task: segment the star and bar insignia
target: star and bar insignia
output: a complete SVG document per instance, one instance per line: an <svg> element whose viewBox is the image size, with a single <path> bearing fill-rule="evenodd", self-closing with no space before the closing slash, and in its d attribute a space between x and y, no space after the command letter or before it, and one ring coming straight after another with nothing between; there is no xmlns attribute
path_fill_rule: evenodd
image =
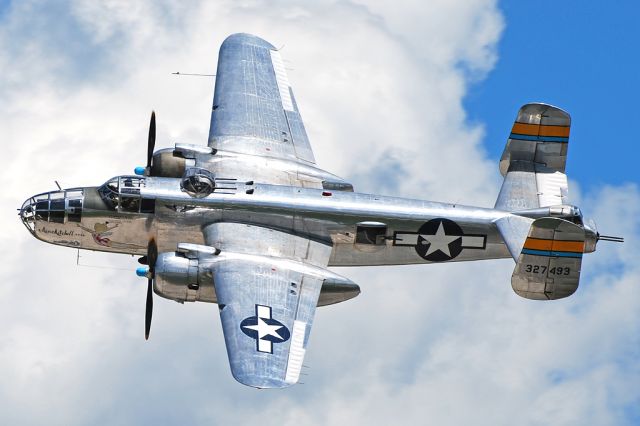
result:
<svg viewBox="0 0 640 426"><path fill-rule="evenodd" d="M246 318L241 322L240 327L244 334L256 340L256 349L258 352L273 353L273 343L282 343L288 340L290 336L290 332L288 328L280 322L272 318L272 310L270 306L261 305L255 304L256 315Z"/></svg>
<svg viewBox="0 0 640 426"><path fill-rule="evenodd" d="M455 258L461 253L463 249L484 249L486 246L486 235L472 234L465 234L460 226L455 222L451 220L443 218L437 218L429 221L422 225L417 232L406 232L400 231L394 233L393 246L410 246L414 247L418 255L428 261L437 262L447 261Z"/></svg>

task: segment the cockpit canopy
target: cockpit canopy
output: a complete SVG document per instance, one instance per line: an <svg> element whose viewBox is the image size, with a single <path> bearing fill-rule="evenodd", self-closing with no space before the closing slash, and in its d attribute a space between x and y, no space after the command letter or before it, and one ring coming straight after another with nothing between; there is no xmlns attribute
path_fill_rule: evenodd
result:
<svg viewBox="0 0 640 426"><path fill-rule="evenodd" d="M118 176L109 180L98 189L98 192L109 209L114 210L136 213L140 212L145 213L154 213L155 200L141 198L140 189L145 187L146 182L146 178L137 176Z"/></svg>

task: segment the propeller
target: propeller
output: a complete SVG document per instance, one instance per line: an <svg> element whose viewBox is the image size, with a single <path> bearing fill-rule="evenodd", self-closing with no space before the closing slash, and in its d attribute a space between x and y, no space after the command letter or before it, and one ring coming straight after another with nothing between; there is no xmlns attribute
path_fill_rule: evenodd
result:
<svg viewBox="0 0 640 426"><path fill-rule="evenodd" d="M150 121L148 138L147 157L147 161L146 168L140 166L135 168L134 172L138 175L150 174L151 170L152 163L156 137L156 126L155 111L152 111Z"/></svg>
<svg viewBox="0 0 640 426"><path fill-rule="evenodd" d="M154 151L156 135L156 126L155 111L152 111L149 128L148 142L147 161L147 169L150 169L152 161Z"/></svg>
<svg viewBox="0 0 640 426"><path fill-rule="evenodd" d="M147 275L148 281L146 300L145 317L145 340L148 340L149 337L151 324L153 307L153 281L155 277L155 265L157 260L158 250L154 238L149 243L147 253L147 263L149 267Z"/></svg>

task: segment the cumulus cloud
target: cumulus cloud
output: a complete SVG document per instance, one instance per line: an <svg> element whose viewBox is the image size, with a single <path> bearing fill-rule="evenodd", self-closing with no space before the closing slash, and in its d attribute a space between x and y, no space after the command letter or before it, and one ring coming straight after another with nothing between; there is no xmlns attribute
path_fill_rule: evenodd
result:
<svg viewBox="0 0 640 426"><path fill-rule="evenodd" d="M319 165L353 181L359 190L490 206L498 191L497 159L488 159L482 146L483 128L467 122L462 100L470 84L477 83L496 64L496 45L504 24L494 1L430 2L428 9L413 1L402 7L385 2L329 1L302 3L288 1L96 2L79 0L55 7L38 1L14 3L0 16L0 63L6 72L0 91L0 128L4 137L4 166L0 173L4 186L2 259L0 371L0 417L5 424L90 424L250 422L296 424L481 423L558 424L631 422L628 407L638 404L638 353L639 271L632 254L638 252L640 195L636 186L612 187L581 195L586 212L595 217L602 231L627 237L624 247L607 246L585 259L583 284L576 295L563 302L544 304L521 300L508 288L513 261L339 270L360 284L364 292L351 302L318 310L301 385L277 392L257 391L237 384L230 375L217 309L207 304L180 305L156 298L151 341L142 339L145 283L119 268L135 269L134 258L84 254L83 262L112 269L77 267L74 251L37 242L22 229L13 211L28 195L52 189L54 179L66 186L97 184L144 162L149 109L158 112L158 148L178 142L206 143L214 80L170 76L170 71L214 72L218 46L229 33L244 31L262 36L281 49Z"/></svg>

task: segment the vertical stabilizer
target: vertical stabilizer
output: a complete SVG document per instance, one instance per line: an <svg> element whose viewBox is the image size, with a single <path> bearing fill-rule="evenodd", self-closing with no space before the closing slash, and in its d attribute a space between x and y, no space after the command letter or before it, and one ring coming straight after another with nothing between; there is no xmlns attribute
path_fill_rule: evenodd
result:
<svg viewBox="0 0 640 426"><path fill-rule="evenodd" d="M496 209L511 211L531 209L568 203L568 187L565 169L571 120L569 114L556 107L539 103L525 104L519 111L500 161L500 172L505 178L495 206Z"/></svg>
<svg viewBox="0 0 640 426"><path fill-rule="evenodd" d="M534 220L516 262L516 266L512 275L512 288L519 295L525 298L537 300L550 300L563 298L571 295L578 289L583 254L585 245L585 230L576 224L560 218L543 218Z"/></svg>

